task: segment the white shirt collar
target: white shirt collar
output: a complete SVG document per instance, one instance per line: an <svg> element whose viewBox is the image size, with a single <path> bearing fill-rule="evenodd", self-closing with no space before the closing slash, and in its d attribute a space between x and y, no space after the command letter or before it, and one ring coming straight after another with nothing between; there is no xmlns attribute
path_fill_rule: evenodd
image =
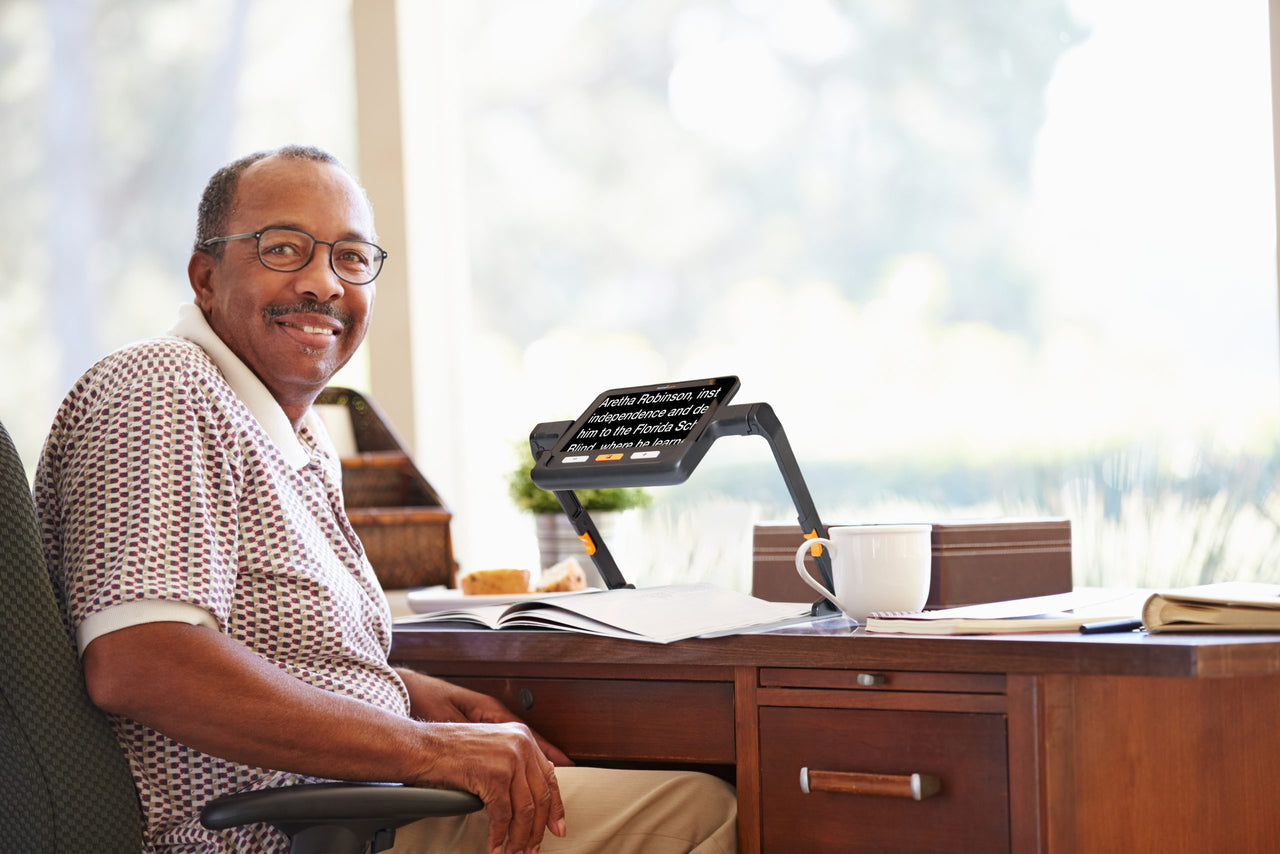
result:
<svg viewBox="0 0 1280 854"><path fill-rule="evenodd" d="M297 470L305 467L310 459L310 453L299 439L283 409L263 383L217 335L209 325L202 311L193 302L179 305L178 320L167 334L189 340L203 348L217 366L234 392L245 405L283 455L290 466ZM319 420L309 408L304 420L309 429L315 430Z"/></svg>

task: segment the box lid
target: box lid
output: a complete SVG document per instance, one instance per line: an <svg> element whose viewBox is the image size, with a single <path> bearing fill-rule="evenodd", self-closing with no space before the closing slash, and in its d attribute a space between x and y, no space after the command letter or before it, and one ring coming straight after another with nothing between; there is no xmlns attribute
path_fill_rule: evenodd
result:
<svg viewBox="0 0 1280 854"><path fill-rule="evenodd" d="M1022 551L1069 549L1071 544L1071 525L1067 518L1010 518L1006 519L980 519L946 520L933 523L932 542L934 553L976 550L991 551L1013 550Z"/></svg>

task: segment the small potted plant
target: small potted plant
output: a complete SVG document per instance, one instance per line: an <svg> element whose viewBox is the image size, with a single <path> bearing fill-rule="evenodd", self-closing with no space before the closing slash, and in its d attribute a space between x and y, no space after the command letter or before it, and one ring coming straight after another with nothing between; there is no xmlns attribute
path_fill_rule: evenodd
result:
<svg viewBox="0 0 1280 854"><path fill-rule="evenodd" d="M570 524L554 494L535 485L530 476L533 460L526 445L520 463L508 474L508 492L516 506L534 515L540 552L541 568L544 569L570 556L579 557L585 555L585 547ZM608 531L619 513L632 508L648 506L652 497L642 488L605 488L574 490L578 500L591 516L602 536L608 539ZM593 568L585 567L590 578Z"/></svg>

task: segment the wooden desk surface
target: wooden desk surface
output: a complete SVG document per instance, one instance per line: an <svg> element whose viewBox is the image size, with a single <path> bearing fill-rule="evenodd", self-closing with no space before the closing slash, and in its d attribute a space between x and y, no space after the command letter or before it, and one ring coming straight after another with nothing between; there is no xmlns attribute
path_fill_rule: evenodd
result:
<svg viewBox="0 0 1280 854"><path fill-rule="evenodd" d="M1083 636L1077 633L936 637L869 634L860 629L789 629L770 633L657 644L594 637L570 632L489 630L407 624L395 628L392 655L397 660L429 659L462 663L504 661L596 664L856 668L879 668L1048 675L1054 674L1189 677L1236 677L1280 674L1280 635L1157 634L1135 633Z"/></svg>
<svg viewBox="0 0 1280 854"><path fill-rule="evenodd" d="M1056 853L1111 850L1182 852L1272 850L1280 828L1272 794L1280 785L1280 741L1274 737L1274 709L1280 706L1280 635L1041 634L1013 636L932 637L870 634L845 628L794 630L660 645L552 631L496 631L453 627L401 625L394 632L392 659L495 694L576 758L698 763L734 772L738 788L741 852L792 851L791 834L820 826L792 790L798 764L824 762L838 772L882 769L921 744L949 745L940 762L968 745L965 761L939 771L947 795L913 809L892 832L961 833L972 815L998 816L997 839L972 850ZM894 851L896 844L865 837L866 825L850 819L851 827L820 834L810 851L849 851L847 839L871 839L857 851ZM856 758L883 740L852 737L874 723L893 744L888 758ZM985 737L964 737L959 728L977 722L995 729ZM823 746L832 738L848 740L834 755ZM824 821L845 812L843 807L817 811ZM889 808L877 802L870 815L882 818ZM862 675L886 680L864 689ZM988 799L975 806L962 798L980 795ZM844 840L833 849L820 839Z"/></svg>

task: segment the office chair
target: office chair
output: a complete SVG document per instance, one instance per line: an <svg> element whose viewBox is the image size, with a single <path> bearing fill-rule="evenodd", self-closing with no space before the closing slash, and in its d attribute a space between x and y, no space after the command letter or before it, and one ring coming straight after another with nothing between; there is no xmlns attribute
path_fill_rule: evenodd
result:
<svg viewBox="0 0 1280 854"><path fill-rule="evenodd" d="M91 851L137 854L142 844L140 807L127 762L103 713L90 702L73 645L63 624L43 556L29 483L9 435L0 423L0 650L0 848L6 851L77 854ZM423 817L462 814L482 808L482 801L471 793L386 784L322 783L238 793L214 800L202 811L202 822L212 830L265 821L289 836L292 854L341 854L390 848L396 827Z"/></svg>

